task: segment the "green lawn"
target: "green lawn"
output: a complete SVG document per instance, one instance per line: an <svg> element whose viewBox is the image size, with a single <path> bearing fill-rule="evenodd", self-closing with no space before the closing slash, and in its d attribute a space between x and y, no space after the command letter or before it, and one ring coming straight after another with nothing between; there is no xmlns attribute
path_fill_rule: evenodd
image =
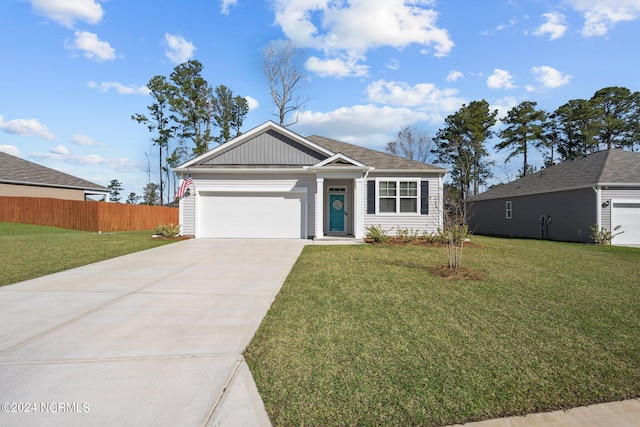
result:
<svg viewBox="0 0 640 427"><path fill-rule="evenodd" d="M151 238L153 231L144 231L109 233L96 233L33 225L0 223L0 286L9 284L103 260L173 242L173 240L159 240Z"/></svg>
<svg viewBox="0 0 640 427"><path fill-rule="evenodd" d="M245 354L274 426L305 425L441 425L570 407L640 396L640 249L594 246L531 240L472 237L475 246L465 248L463 266L482 272L484 281L445 280L432 275L428 268L446 262L443 248L373 246L306 246Z"/></svg>

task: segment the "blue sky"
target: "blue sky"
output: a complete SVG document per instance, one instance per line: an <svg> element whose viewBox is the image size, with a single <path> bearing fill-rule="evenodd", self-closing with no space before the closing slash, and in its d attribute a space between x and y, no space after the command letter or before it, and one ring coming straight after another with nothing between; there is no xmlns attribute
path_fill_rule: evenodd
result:
<svg viewBox="0 0 640 427"><path fill-rule="evenodd" d="M203 75L213 87L222 84L249 100L251 108L245 120L244 131L276 118L262 69L262 50L271 40L290 39L304 52L306 79L301 92L310 98L292 130L303 135L316 134L381 150L402 128L411 125L434 136L446 117L470 101L485 99L502 114L522 101L531 100L550 112L571 99L591 97L596 90L609 86L621 86L640 91L640 0L312 0L198 0L180 1L144 0L4 0L0 17L0 54L4 61L0 71L0 150L105 185L115 178L124 184L125 192L142 193L151 164L151 180L157 182L156 153L146 127L129 119L133 113L146 113L151 100L145 85L153 75L169 75L176 64L195 58L204 64ZM496 163L494 183L513 177L521 166L519 158L504 166L505 153L491 153Z"/></svg>

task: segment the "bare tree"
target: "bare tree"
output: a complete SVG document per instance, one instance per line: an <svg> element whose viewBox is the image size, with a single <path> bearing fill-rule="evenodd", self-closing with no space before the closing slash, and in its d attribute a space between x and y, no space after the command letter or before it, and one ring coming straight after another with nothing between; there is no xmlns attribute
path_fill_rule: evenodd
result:
<svg viewBox="0 0 640 427"><path fill-rule="evenodd" d="M435 154L433 153L434 145L433 141L430 135L425 132L421 133L414 127L407 126L397 134L396 140L386 144L386 150L392 154L400 157L425 163L431 163L435 158Z"/></svg>
<svg viewBox="0 0 640 427"><path fill-rule="evenodd" d="M305 75L301 70L302 54L294 44L290 40L284 41L279 41L273 41L265 48L264 53L263 71L268 81L271 96L276 106L278 112L273 114L278 116L280 126L288 126L294 124L298 121L297 113L295 120L285 125L285 121L288 114L302 109L309 98L298 94L301 83L304 79Z"/></svg>

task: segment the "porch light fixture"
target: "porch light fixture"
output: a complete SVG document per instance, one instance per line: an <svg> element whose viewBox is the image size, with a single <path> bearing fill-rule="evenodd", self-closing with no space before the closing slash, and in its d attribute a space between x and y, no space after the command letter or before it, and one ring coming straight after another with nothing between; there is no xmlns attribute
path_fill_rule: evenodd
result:
<svg viewBox="0 0 640 427"><path fill-rule="evenodd" d="M612 201L609 200L607 200L603 202L601 206L604 209L610 206L610 202Z"/></svg>

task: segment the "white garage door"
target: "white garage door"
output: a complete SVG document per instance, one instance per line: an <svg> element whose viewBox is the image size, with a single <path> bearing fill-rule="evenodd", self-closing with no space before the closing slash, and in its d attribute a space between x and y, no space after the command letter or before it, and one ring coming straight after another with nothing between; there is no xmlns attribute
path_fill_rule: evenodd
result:
<svg viewBox="0 0 640 427"><path fill-rule="evenodd" d="M197 226L196 233L197 237L236 238L298 238L305 237L303 233L304 219L304 193L201 193L196 208Z"/></svg>
<svg viewBox="0 0 640 427"><path fill-rule="evenodd" d="M626 244L640 245L640 202L613 202L612 207L611 218L613 227L620 225L621 227L620 231L624 231L625 232L616 236L612 239L612 244L617 245L628 245Z"/></svg>

